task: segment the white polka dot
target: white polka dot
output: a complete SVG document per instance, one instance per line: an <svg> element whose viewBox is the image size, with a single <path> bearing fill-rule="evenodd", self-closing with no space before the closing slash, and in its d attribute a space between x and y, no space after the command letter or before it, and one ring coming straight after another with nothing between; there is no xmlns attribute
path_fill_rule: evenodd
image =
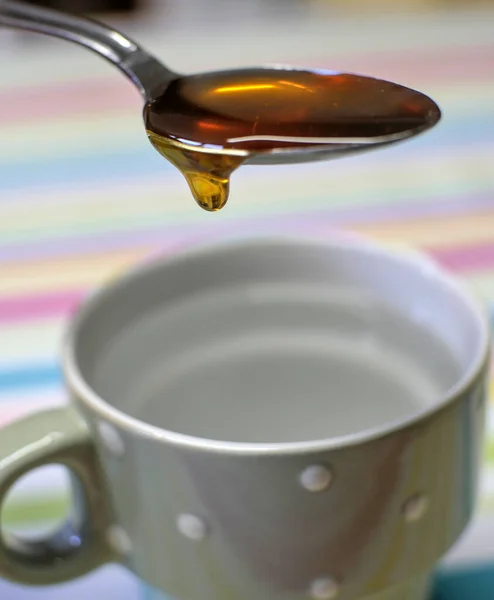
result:
<svg viewBox="0 0 494 600"><path fill-rule="evenodd" d="M184 513L178 516L177 521L177 528L184 536L192 540L199 541L205 538L207 534L207 527L204 521L196 515Z"/></svg>
<svg viewBox="0 0 494 600"><path fill-rule="evenodd" d="M313 492L319 492L328 488L332 481L332 475L328 468L321 465L313 465L306 468L300 475L300 484L307 490Z"/></svg>
<svg viewBox="0 0 494 600"><path fill-rule="evenodd" d="M115 427L106 422L99 422L98 426L98 430L101 438L105 446L109 451L112 455L119 457L123 456L125 449L123 441L120 435Z"/></svg>
<svg viewBox="0 0 494 600"><path fill-rule="evenodd" d="M336 581L330 577L322 577L314 580L311 584L310 589L310 593L311 597L315 600L334 600L338 595L339 591L339 587Z"/></svg>
<svg viewBox="0 0 494 600"><path fill-rule="evenodd" d="M415 522L421 519L425 514L429 506L429 501L427 497L423 494L415 494L407 499L403 505L402 510L403 515L406 521L411 522Z"/></svg>
<svg viewBox="0 0 494 600"><path fill-rule="evenodd" d="M132 549L132 544L130 539L127 533L122 527L117 525L113 525L108 529L107 534L107 539L108 543L114 551L121 555L127 555L131 553Z"/></svg>

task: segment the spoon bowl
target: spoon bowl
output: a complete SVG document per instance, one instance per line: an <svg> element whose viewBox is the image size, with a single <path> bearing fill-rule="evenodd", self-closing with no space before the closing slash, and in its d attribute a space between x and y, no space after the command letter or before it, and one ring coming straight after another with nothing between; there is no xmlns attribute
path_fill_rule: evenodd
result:
<svg viewBox="0 0 494 600"><path fill-rule="evenodd" d="M283 66L269 66L261 68L247 68L190 75L177 77L159 97L145 106L144 117L147 131L189 151L243 157L249 164L279 164L328 159L368 150L404 140L432 127L440 118L439 108L431 99L417 91L387 81L359 75L325 70L314 70Z"/></svg>

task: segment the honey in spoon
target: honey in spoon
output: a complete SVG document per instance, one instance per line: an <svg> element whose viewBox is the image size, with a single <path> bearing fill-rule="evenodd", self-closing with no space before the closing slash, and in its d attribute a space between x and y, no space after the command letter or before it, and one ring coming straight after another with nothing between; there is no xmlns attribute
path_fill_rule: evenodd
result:
<svg viewBox="0 0 494 600"><path fill-rule="evenodd" d="M216 211L224 207L228 199L230 175L244 162L253 162L261 154L285 151L299 147L346 144L359 151L369 144L378 146L380 140L392 142L412 136L433 126L440 119L440 110L430 98L414 90L389 82L359 75L315 70L299 70L291 68L249 68L176 77L158 98L144 107L144 118L147 134L154 147L183 173L198 204L207 211Z"/></svg>

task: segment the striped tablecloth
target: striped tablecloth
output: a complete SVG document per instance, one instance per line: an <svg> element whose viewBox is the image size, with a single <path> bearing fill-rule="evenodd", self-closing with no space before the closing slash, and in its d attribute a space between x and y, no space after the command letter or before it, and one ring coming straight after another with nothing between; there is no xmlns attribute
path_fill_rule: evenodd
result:
<svg viewBox="0 0 494 600"><path fill-rule="evenodd" d="M0 407L0 425L33 410L66 402L58 364L59 338L68 319L87 292L150 254L170 252L198 239L241 235L248 231L276 230L330 236L334 230L349 230L381 241L420 247L467 282L484 301L494 305L494 12L415 18L358 20L313 18L297 23L270 22L276 35L269 41L266 23L246 24L233 34L217 36L201 29L186 37L170 28L165 36L150 31L148 41L153 51L187 70L281 61L287 63L354 71L379 76L421 89L437 100L444 112L443 122L431 133L398 147L347 160L294 167L244 168L234 175L230 203L222 213L208 214L196 207L180 174L154 152L144 136L138 93L113 68L84 51L60 42L32 41L26 44L0 34ZM55 515L63 499L55 476L35 478L7 512L10 522L35 522ZM494 403L489 415L489 437L486 444L480 510L481 517L494 515Z"/></svg>

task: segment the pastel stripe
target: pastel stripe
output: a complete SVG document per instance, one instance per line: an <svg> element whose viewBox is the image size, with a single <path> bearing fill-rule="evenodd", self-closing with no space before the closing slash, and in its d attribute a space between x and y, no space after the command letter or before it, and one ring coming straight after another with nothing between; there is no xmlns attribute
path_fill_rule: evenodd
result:
<svg viewBox="0 0 494 600"><path fill-rule="evenodd" d="M410 244L429 248L434 253L440 248L459 246L476 245L494 242L494 205L491 198L487 197L487 205L491 205L492 209L475 211L475 205L482 203L482 198L471 197L471 205L466 197L459 210L455 211L449 202L433 211L428 215L425 210L416 216L406 212L402 206L396 211L398 219L387 219L363 225L350 223L350 227L358 233L376 238L383 242L398 239L407 239Z"/></svg>
<svg viewBox="0 0 494 600"><path fill-rule="evenodd" d="M0 368L0 393L11 392L24 389L50 387L61 384L62 380L59 366L52 363L41 362L36 364L13 367L5 369Z"/></svg>
<svg viewBox="0 0 494 600"><path fill-rule="evenodd" d="M56 119L70 115L84 114L88 115L109 111L118 115L119 110L135 107L137 115L142 104L140 96L135 88L122 77L110 82L103 80L75 82L71 85L43 85L33 88L29 94L21 94L16 90L0 91L0 105L10 105L9 113L0 112L0 126L19 121L26 123L39 117ZM37 102L32 102L34 96Z"/></svg>
<svg viewBox="0 0 494 600"><path fill-rule="evenodd" d="M97 271L107 262L109 272L116 270L153 252L166 252L185 242L188 238L226 235L232 225L238 230L255 232L272 229L282 224L287 232L308 228L330 235L330 228L346 228L383 241L406 239L409 243L427 248L441 257L440 247L447 253L449 246L462 243L467 249L459 248L460 257L471 253L471 246L483 246L494 242L494 209L484 210L493 202L488 195L475 195L425 203L407 202L400 204L388 204L323 211L314 210L301 215L297 213L280 216L266 216L262 222L257 219L245 219L240 222L228 220L213 227L189 227L186 235L175 227L158 226L154 229L144 228L140 232L138 227L132 232L122 231L117 237L107 232L89 237L66 237L50 242L41 242L26 246L14 245L2 247L4 261L0 261L0 281L10 281L11 294L16 287L16 281L24 282L27 276L34 280L37 272L42 272L63 282L82 277L85 271L96 269L94 281L98 281ZM38 257L47 254L47 260L40 262L25 262L31 257ZM102 251L106 252L103 264L95 256ZM125 252L115 252L119 247L136 248ZM59 255L66 257L62 259L51 258ZM12 263L13 259L22 262Z"/></svg>
<svg viewBox="0 0 494 600"><path fill-rule="evenodd" d="M80 256L75 259L54 261L44 263L45 270L38 268L39 263L33 264L23 262L5 265L0 265L0 286L2 281L8 281L8 286L4 284L4 288L1 292L4 297L8 298L21 294L38 293L45 291L59 290L64 287L69 289L73 288L90 287L101 284L110 276L115 274L145 258L149 253L145 250L137 249L132 252L126 252L113 255L106 255L102 258L95 254L93 260Z"/></svg>
<svg viewBox="0 0 494 600"><path fill-rule="evenodd" d="M67 312L52 318L34 319L26 319L19 321L4 322L0 323L1 332L0 343L0 364L3 368L25 364L30 364L42 361L54 362L58 361L63 335L68 324Z"/></svg>
<svg viewBox="0 0 494 600"><path fill-rule="evenodd" d="M426 203L432 206L425 211L434 211L433 206L451 198L458 198L458 203L489 206L494 188L490 183L488 172L479 169L478 174L470 186L455 186L453 181L447 185L444 175L424 181L406 180L406 186L399 186L399 179L389 179L382 190L372 190L373 180L369 180L369 190L366 196L359 191L358 183L352 182L347 190L330 176L323 178L321 172L314 172L314 184L321 183L320 191L316 193L302 205L297 200L297 194L304 194L303 185L295 180L283 199L276 195L276 182L271 179L261 180L264 185L247 183L241 192L239 183L233 181L240 189L231 199L231 206L236 206L237 214L228 205L224 216L218 217L216 221L202 223L183 181L180 193L176 194L169 190L164 194L163 188L159 196L154 188L147 190L141 205L148 210L145 217L139 212L139 202L126 202L123 192L120 206L113 201L107 203L103 195L96 193L87 197L85 207L82 198L78 207L73 203L47 203L53 210L43 210L35 206L32 218L39 217L39 224L34 231L24 226L23 203L15 204L4 210L0 209L1 259L13 259L12 252L22 255L29 251L29 245L43 239L47 247L61 243L66 247L69 235L76 243L82 235L88 245L98 236L111 237L110 244L117 245L120 235L124 237L123 243L146 243L154 233L163 236L163 231L173 226L176 234L181 233L177 226L187 218L189 227L216 228L226 222L240 222L237 217L253 218L256 214L268 218L273 215L305 210L307 215L327 207L327 219L338 223L338 212L346 205L348 211L360 207L365 211L372 212L372 203L377 206L376 220L380 217L379 208L382 204L388 206L417 203L417 208L411 210L419 211ZM170 206L173 198L177 198L182 212L178 212ZM421 199L423 186L426 182L430 185L427 198ZM460 164L451 164L451 169L460 168ZM267 207L265 200L266 196L272 198ZM328 185L333 192L328 194ZM354 219L358 219L358 214L354 214Z"/></svg>
<svg viewBox="0 0 494 600"><path fill-rule="evenodd" d="M432 251L433 256L444 266L458 273L485 270L494 268L494 243L487 243L472 246L458 247L444 249L440 249Z"/></svg>
<svg viewBox="0 0 494 600"><path fill-rule="evenodd" d="M48 318L71 312L81 301L85 294L80 291L64 291L55 293L44 293L35 295L23 296L15 296L7 298L0 297L0 324L3 322L9 323L17 321Z"/></svg>

